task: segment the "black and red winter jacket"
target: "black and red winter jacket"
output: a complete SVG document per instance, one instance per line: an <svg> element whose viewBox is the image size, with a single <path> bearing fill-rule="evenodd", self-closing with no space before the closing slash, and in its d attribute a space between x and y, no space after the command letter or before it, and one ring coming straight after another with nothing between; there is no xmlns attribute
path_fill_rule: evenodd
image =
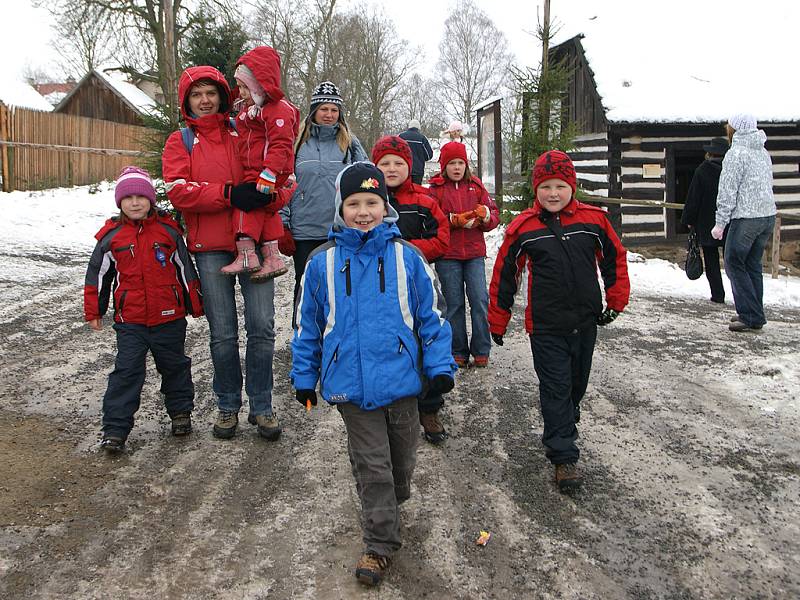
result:
<svg viewBox="0 0 800 600"><path fill-rule="evenodd" d="M603 310L602 297L598 279L598 267L604 283L607 307L621 312L628 303L630 289L625 250L602 209L581 203L574 199L558 213L549 213L536 202L533 208L524 211L509 225L495 263L490 288L489 320L491 333L503 335L507 328L523 268L527 265L528 273L527 308L525 314L525 326L529 334L543 334L566 335L594 323Z"/></svg>
<svg viewBox="0 0 800 600"><path fill-rule="evenodd" d="M115 322L138 324L151 327L184 317L188 314L199 318L203 312L198 276L182 238L180 226L171 217L153 211L146 219L139 221L109 219L95 236L98 242L91 256L86 275L84 291L84 315L86 321L102 318L109 306L109 297L113 294Z"/></svg>
<svg viewBox="0 0 800 600"><path fill-rule="evenodd" d="M182 113L188 126L193 129L195 137L191 152L187 151L180 131L173 132L168 138L162 156L162 171L168 198L174 207L182 213L187 228L187 244L190 252L221 251L235 251L235 246L231 223L232 213L230 202L225 196L225 184L235 185L243 181L243 171L237 148L237 132L231 125L226 108L231 107L231 91L223 75L215 68L208 66L188 67L180 77L178 89ZM213 81L219 90L221 97L221 108L219 113L200 117L189 113L187 96L194 83L203 79Z"/></svg>
<svg viewBox="0 0 800 600"><path fill-rule="evenodd" d="M485 205L489 210L489 220L485 222L479 222L475 228L450 227L450 243L447 251L442 258L454 260L466 260L486 256L486 246L483 234L496 228L499 223L499 212L494 202L489 195L479 178L474 176L468 181L455 182L445 177L441 172L431 178L429 184L429 194L437 200L448 221L451 214L471 211L478 205Z"/></svg>
<svg viewBox="0 0 800 600"><path fill-rule="evenodd" d="M389 199L392 206L399 214L397 225L404 239L416 246L423 254L427 261L431 262L442 257L448 249L450 241L450 229L448 220L437 203L428 193L427 188L413 183L409 176L398 188L389 188Z"/></svg>

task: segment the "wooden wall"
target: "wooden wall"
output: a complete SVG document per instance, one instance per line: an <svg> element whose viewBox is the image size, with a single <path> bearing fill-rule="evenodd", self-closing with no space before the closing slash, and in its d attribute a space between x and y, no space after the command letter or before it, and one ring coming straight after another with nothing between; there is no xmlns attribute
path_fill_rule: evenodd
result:
<svg viewBox="0 0 800 600"><path fill-rule="evenodd" d="M588 63L578 36L552 49L550 56L554 62L561 62L572 71L569 84L563 102L563 116L566 122L576 123L580 134L587 134L606 130L607 122L601 100L597 90L593 72Z"/></svg>
<svg viewBox="0 0 800 600"><path fill-rule="evenodd" d="M70 97L66 98L64 104L57 107L59 113L111 121L118 123L133 125L143 125L140 116L129 106L103 81L94 73L90 73L74 91Z"/></svg>
<svg viewBox="0 0 800 600"><path fill-rule="evenodd" d="M152 131L143 127L114 123L109 121L5 106L0 103L0 137L13 142L24 142L47 145L70 146L102 150L144 151L143 141ZM106 179L115 179L122 167L136 163L138 157L90 151L58 151L53 149L18 146L2 146L3 156L3 187L4 191L17 190L32 190L94 183Z"/></svg>

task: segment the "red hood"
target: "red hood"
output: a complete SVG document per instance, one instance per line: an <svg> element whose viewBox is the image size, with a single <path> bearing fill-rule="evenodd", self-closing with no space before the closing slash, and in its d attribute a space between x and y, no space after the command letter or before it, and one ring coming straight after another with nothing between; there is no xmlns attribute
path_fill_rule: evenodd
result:
<svg viewBox="0 0 800 600"><path fill-rule="evenodd" d="M213 81L219 89L220 93L220 107L219 114L226 115L230 109L232 100L230 87L221 72L215 68L210 66L198 66L187 68L181 75L179 82L178 90L181 112L187 123L192 123L195 119L190 113L188 107L188 93L193 84L202 79L207 79Z"/></svg>
<svg viewBox="0 0 800 600"><path fill-rule="evenodd" d="M259 46L244 54L239 60L237 64L244 64L251 71L265 91L270 100L274 102L283 98L284 94L281 88L281 64L279 54L272 48L268 46Z"/></svg>

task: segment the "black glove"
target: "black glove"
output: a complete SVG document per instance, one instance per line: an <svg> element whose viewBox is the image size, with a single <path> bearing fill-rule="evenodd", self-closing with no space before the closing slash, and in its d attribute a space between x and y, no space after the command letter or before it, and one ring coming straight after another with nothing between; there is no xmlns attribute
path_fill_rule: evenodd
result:
<svg viewBox="0 0 800 600"><path fill-rule="evenodd" d="M310 399L311 405L316 406L317 404L317 396L314 390L304 389L296 389L296 400L305 408L308 400L309 401Z"/></svg>
<svg viewBox="0 0 800 600"><path fill-rule="evenodd" d="M617 318L620 312L610 308L606 308L597 319L597 325L604 326L609 324Z"/></svg>
<svg viewBox="0 0 800 600"><path fill-rule="evenodd" d="M503 335L494 333L491 333L491 337L495 344L499 346L503 346L504 344Z"/></svg>
<svg viewBox="0 0 800 600"><path fill-rule="evenodd" d="M229 199L232 206L244 212L248 212L254 209L265 206L273 199L273 195L268 195L257 191L256 184L252 183L242 183L234 186L226 187L226 194Z"/></svg>
<svg viewBox="0 0 800 600"><path fill-rule="evenodd" d="M430 382L430 391L437 394L443 394L452 390L454 386L454 380L450 375L440 374L433 377Z"/></svg>

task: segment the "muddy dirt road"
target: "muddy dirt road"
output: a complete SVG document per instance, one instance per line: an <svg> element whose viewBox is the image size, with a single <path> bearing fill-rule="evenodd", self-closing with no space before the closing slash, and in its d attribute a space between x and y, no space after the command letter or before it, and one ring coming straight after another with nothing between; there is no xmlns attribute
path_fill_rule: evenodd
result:
<svg viewBox="0 0 800 600"><path fill-rule="evenodd" d="M386 598L787 598L800 596L800 440L798 310L769 311L770 323L760 335L729 334L725 324L733 309L694 301L634 296L630 309L600 335L580 430L585 487L573 497L558 495L540 445L541 422L529 348L518 316L505 347L493 349L491 369L460 372L444 418L452 436L442 448L421 443L412 499L402 508L404 546L379 590L362 589L351 573L361 548L357 500L347 459L342 422L335 411L321 406L308 415L288 394L290 276L277 280L278 329L275 400L285 431L278 443L262 442L246 422L232 441L215 440L210 432L214 415L206 321L191 321L187 346L193 359L197 398L194 434L183 440L169 437L169 420L161 407L156 373L151 364L140 412L125 455L112 460L98 452L100 400L113 359L113 330L92 334L79 318L84 256L52 256L49 281L0 281L0 394L0 598L219 598ZM481 528L494 534L486 548L474 545ZM20 264L45 258L1 257Z"/></svg>

